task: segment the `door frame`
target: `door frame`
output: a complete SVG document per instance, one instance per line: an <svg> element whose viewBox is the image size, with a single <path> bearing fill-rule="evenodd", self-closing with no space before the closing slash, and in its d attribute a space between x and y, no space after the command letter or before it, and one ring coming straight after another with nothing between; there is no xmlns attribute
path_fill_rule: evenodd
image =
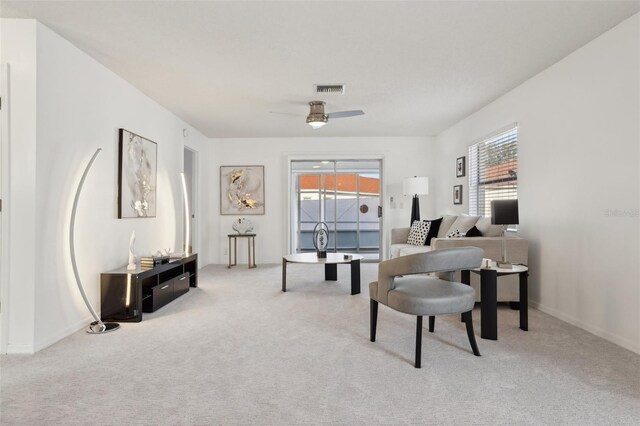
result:
<svg viewBox="0 0 640 426"><path fill-rule="evenodd" d="M10 136L9 125L9 64L0 64L0 94L2 104L0 110L0 162L1 160L0 192L2 200L2 212L0 216L0 304L0 354L7 354L9 324L9 270L10 266L9 237L9 221L10 219L7 207L9 205L10 194L9 189L9 140Z"/></svg>
<svg viewBox="0 0 640 426"><path fill-rule="evenodd" d="M187 150L191 152L193 156L193 163L191 181L191 198L192 209L190 212L193 219L191 222L191 244L193 253L198 253L200 246L199 220L200 212L199 208L200 202L198 194L199 186L199 154L197 150L186 143L183 144L183 151L182 168L184 172L184 150ZM184 220L183 222L183 243L184 241ZM184 207L183 205L182 214L184 217Z"/></svg>
<svg viewBox="0 0 640 426"><path fill-rule="evenodd" d="M286 244L282 245L284 251L283 256L290 254L292 249L292 223L294 219L292 213L292 201L291 192L293 183L291 179L292 161L320 161L325 160L346 161L350 160L365 161L380 161L380 201L382 208L382 219L380 222L380 259L387 259L387 253L388 239L385 232L388 210L385 193L385 180L387 175L385 154L379 153L362 154L360 153L345 153L335 154L328 152L326 153L296 153L286 154L287 165L286 170L287 175L284 181L284 187L282 193L288 195L283 199L284 208L287 214L283 215L284 226L286 230Z"/></svg>

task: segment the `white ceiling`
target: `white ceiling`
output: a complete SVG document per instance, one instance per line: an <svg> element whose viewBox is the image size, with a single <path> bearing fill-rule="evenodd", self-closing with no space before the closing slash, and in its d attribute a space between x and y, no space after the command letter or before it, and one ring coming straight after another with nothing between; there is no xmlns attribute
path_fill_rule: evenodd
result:
<svg viewBox="0 0 640 426"><path fill-rule="evenodd" d="M188 2L1 1L1 16L38 19L209 137L374 136L424 136L437 134L562 58L640 10L639 1L471 2L426 1L420 2L270 2ZM362 108L367 115L333 120L317 131L305 124L308 100L326 100L326 112ZM346 95L314 95L314 83L346 83ZM300 116L273 114L269 111L296 113Z"/></svg>

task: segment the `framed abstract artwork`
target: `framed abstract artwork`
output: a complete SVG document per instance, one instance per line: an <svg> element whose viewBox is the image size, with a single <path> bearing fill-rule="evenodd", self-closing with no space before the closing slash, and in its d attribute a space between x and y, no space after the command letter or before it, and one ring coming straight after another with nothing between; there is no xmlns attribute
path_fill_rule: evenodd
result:
<svg viewBox="0 0 640 426"><path fill-rule="evenodd" d="M463 186L461 185L455 185L453 188L453 203L456 204L462 204L463 190Z"/></svg>
<svg viewBox="0 0 640 426"><path fill-rule="evenodd" d="M456 177L463 177L465 176L466 168L466 157L465 156L457 158L456 163Z"/></svg>
<svg viewBox="0 0 640 426"><path fill-rule="evenodd" d="M265 214L264 173L264 166L220 166L220 215L260 215Z"/></svg>
<svg viewBox="0 0 640 426"><path fill-rule="evenodd" d="M119 129L118 206L118 218L136 218L155 217L157 204L156 196L157 186L157 144L149 140L124 129Z"/></svg>

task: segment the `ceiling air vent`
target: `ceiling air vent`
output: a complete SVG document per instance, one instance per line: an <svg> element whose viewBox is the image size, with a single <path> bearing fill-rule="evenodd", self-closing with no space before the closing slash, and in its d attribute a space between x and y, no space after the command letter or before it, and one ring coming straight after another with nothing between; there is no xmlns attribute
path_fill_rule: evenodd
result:
<svg viewBox="0 0 640 426"><path fill-rule="evenodd" d="M345 85L343 84L334 84L330 85L314 85L315 93L318 94L344 94L345 92Z"/></svg>

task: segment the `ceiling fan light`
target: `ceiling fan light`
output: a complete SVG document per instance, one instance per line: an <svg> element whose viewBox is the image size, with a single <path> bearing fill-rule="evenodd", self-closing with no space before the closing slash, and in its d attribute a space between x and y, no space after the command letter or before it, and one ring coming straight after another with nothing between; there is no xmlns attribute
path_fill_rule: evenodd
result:
<svg viewBox="0 0 640 426"><path fill-rule="evenodd" d="M315 113L311 112L307 117L306 122L314 129L318 129L323 126L327 123L328 119L327 115L322 113Z"/></svg>
<svg viewBox="0 0 640 426"><path fill-rule="evenodd" d="M308 121L308 123L314 130L323 127L326 123L326 121Z"/></svg>

